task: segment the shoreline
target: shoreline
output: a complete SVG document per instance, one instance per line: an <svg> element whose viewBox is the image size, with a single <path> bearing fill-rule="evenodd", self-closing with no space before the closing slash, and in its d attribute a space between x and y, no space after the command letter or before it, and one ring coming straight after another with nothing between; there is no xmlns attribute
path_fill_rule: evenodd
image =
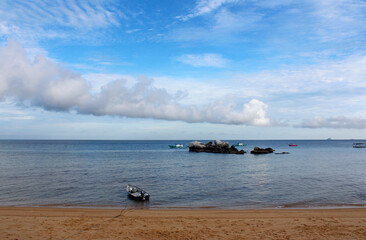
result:
<svg viewBox="0 0 366 240"><path fill-rule="evenodd" d="M342 204L305 206L300 204L287 204L279 206L267 207L256 206L248 207L237 207L205 206L140 206L145 203L146 202L135 202L142 204L140 205L125 205L121 206L111 205L65 205L55 204L33 205L0 205L0 209L3 208L52 208L59 209L57 208L74 209L107 209L116 210L120 209L139 210L202 210L206 209L213 210L243 211L248 210L286 210L286 209L291 210L291 209L298 210L318 210L325 209L323 210L342 209L366 209L366 204Z"/></svg>
<svg viewBox="0 0 366 240"><path fill-rule="evenodd" d="M0 233L1 239L28 239L32 238L45 239L99 239L103 238L112 239L233 239L237 238L254 239L272 238L281 239L366 239L366 208L309 209L248 209L244 210L238 209L214 209L210 208L202 209L132 209L80 208L36 207L0 207Z"/></svg>
<svg viewBox="0 0 366 240"><path fill-rule="evenodd" d="M355 211L366 212L366 207L350 207L326 207L292 208L293 207L285 208L220 208L208 206L209 207L160 207L162 208L154 207L147 208L141 207L117 207L109 206L103 207L85 206L0 206L0 212L9 210L13 211L18 211L22 210L29 211L33 211L37 210L42 211L52 211L61 212L65 209L65 212L80 211L102 211L111 212L123 210L130 211L136 211L167 212L171 211L184 212L188 211L191 212L210 211L215 212L266 212L277 211L290 212L294 211L305 212L319 212L324 211L328 212L345 211Z"/></svg>

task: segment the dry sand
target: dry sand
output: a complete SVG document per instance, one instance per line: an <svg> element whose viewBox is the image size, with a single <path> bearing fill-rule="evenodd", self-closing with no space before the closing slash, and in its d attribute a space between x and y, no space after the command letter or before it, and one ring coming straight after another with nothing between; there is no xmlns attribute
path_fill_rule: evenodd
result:
<svg viewBox="0 0 366 240"><path fill-rule="evenodd" d="M290 209L268 210L214 210L210 209L196 210L131 210L56 208L40 208L0 207L0 239L125 239L343 239L366 239L366 209L312 209L298 210Z"/></svg>

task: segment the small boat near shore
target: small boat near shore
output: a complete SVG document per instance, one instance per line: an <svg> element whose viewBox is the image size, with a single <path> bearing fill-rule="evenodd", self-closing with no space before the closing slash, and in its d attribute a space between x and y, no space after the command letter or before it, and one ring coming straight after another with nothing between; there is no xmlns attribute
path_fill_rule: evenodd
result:
<svg viewBox="0 0 366 240"><path fill-rule="evenodd" d="M136 186L128 184L126 188L126 190L128 194L129 197L136 200L143 200L141 201L149 200L150 196L150 194L149 194L140 188Z"/></svg>
<svg viewBox="0 0 366 240"><path fill-rule="evenodd" d="M295 147L299 145L296 144L290 144L287 146Z"/></svg>
<svg viewBox="0 0 366 240"><path fill-rule="evenodd" d="M169 148L173 148L184 149L188 147L186 146L185 146L182 144L176 144L174 145L169 145Z"/></svg>
<svg viewBox="0 0 366 240"><path fill-rule="evenodd" d="M366 144L364 143L353 143L353 148L366 148Z"/></svg>

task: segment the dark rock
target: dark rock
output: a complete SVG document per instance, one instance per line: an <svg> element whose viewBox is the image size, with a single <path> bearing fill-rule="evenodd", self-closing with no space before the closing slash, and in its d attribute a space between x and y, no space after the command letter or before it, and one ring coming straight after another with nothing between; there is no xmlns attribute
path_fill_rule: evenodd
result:
<svg viewBox="0 0 366 240"><path fill-rule="evenodd" d="M254 154L265 154L274 152L275 150L271 148L264 148L254 147L254 149L249 153Z"/></svg>
<svg viewBox="0 0 366 240"><path fill-rule="evenodd" d="M211 141L205 144L201 142L195 141L190 143L189 146L189 151L192 152L202 152L217 153L236 154L243 154L246 152L243 150L238 150L233 144L230 148L228 142L223 142L219 140L215 140L214 144Z"/></svg>

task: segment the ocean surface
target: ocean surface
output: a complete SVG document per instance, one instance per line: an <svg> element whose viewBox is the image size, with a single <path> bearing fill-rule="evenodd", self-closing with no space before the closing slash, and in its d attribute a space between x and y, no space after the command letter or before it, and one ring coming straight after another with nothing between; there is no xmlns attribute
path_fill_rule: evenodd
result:
<svg viewBox="0 0 366 240"><path fill-rule="evenodd" d="M0 140L0 206L48 206L71 207L117 207L166 208L175 207L247 209L252 208L282 208L286 207L301 208L366 206L366 148L352 148L354 142L366 142L366 140L273 140L269 141L229 140L230 145L241 141L248 145L238 148L250 151L254 146L274 148L278 152L290 152L290 154L253 155L249 153L238 155L203 153L192 153L185 149L169 149L168 144L187 144L192 141L75 141L53 140ZM125 189L126 184L135 184L151 194L150 201L138 202L128 198ZM290 143L299 145L296 147L288 147Z"/></svg>

